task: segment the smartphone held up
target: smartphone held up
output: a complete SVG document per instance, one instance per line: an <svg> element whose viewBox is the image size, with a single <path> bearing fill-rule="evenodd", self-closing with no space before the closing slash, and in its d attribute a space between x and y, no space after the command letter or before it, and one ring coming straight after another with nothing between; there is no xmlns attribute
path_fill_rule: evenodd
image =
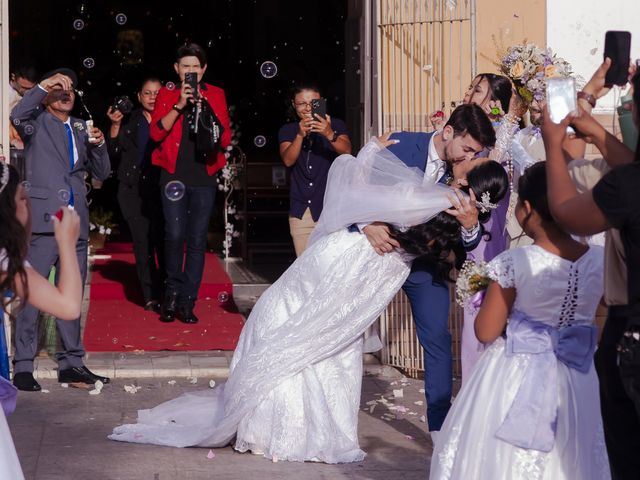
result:
<svg viewBox="0 0 640 480"><path fill-rule="evenodd" d="M546 91L547 103L551 120L555 123L559 124L568 114L576 112L577 108L577 98L576 87L574 78L551 78L547 80ZM566 129L570 133L575 133L571 126Z"/></svg>
<svg viewBox="0 0 640 480"><path fill-rule="evenodd" d="M189 72L185 73L185 83L187 83L192 89L194 98L198 98L198 86L197 73L195 72Z"/></svg>
<svg viewBox="0 0 640 480"><path fill-rule="evenodd" d="M324 118L325 118L327 114L326 101L323 97L319 99L315 99L311 100L312 118L316 120L316 114Z"/></svg>
<svg viewBox="0 0 640 480"><path fill-rule="evenodd" d="M605 76L605 86L611 86L615 85L622 86L627 83L630 57L631 41L631 33L627 31L607 31L605 35L604 58L611 58L611 64Z"/></svg>

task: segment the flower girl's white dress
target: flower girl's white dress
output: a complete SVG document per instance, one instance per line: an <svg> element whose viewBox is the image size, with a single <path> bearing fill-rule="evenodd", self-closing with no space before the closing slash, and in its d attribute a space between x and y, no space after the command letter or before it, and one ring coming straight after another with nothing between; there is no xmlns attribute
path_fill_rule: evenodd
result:
<svg viewBox="0 0 640 480"><path fill-rule="evenodd" d="M592 247L574 263L534 245L503 252L489 264L490 277L503 287L516 289L516 298L510 315L506 338L501 336L487 348L457 397L437 438L431 464L430 479L490 480L589 480L602 480L610 478L601 420L598 381L593 363L593 353L597 336L592 325L596 308L603 292L603 256L601 247Z"/></svg>

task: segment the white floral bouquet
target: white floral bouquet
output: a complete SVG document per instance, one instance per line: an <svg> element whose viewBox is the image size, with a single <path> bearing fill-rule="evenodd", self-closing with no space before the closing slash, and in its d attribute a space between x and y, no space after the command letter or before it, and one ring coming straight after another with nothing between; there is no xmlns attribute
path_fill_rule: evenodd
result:
<svg viewBox="0 0 640 480"><path fill-rule="evenodd" d="M525 43L512 46L501 54L499 53L500 60L497 64L501 72L512 80L520 96L529 104L534 100L541 101L545 98L546 79L557 77L568 77L572 75L572 68L567 61L553 53L550 48L541 48L532 43Z"/></svg>
<svg viewBox="0 0 640 480"><path fill-rule="evenodd" d="M475 308L479 308L484 297L484 294L491 280L488 274L487 263L483 261L478 263L470 260L466 260L459 272L456 283L456 302L463 308L470 306Z"/></svg>

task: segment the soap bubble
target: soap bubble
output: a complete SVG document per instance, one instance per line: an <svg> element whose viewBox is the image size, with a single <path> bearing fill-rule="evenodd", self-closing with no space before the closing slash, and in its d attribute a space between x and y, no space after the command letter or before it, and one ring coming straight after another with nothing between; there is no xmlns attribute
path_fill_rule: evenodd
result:
<svg viewBox="0 0 640 480"><path fill-rule="evenodd" d="M88 57L84 59L83 64L85 67L90 69L94 67L95 66L95 62L93 58L89 57Z"/></svg>
<svg viewBox="0 0 640 480"><path fill-rule="evenodd" d="M75 21L74 19L73 25L74 29L78 30L78 31L82 30L85 26L85 24L83 20L81 19L76 19Z"/></svg>
<svg viewBox="0 0 640 480"><path fill-rule="evenodd" d="M127 21L127 17L124 13L120 13L115 16L115 20L118 25L124 25Z"/></svg>
<svg viewBox="0 0 640 480"><path fill-rule="evenodd" d="M263 135L259 135L254 138L254 144L258 147L263 147L266 143L266 139Z"/></svg>
<svg viewBox="0 0 640 480"><path fill-rule="evenodd" d="M24 190L28 192L31 188L31 183L28 181L23 181L21 184Z"/></svg>
<svg viewBox="0 0 640 480"><path fill-rule="evenodd" d="M264 61L260 67L260 71L263 77L268 78L273 78L277 73L277 67L275 63L271 61Z"/></svg>
<svg viewBox="0 0 640 480"><path fill-rule="evenodd" d="M70 199L70 193L68 190L62 189L58 191L58 198L61 202L66 203L68 203Z"/></svg>
<svg viewBox="0 0 640 480"><path fill-rule="evenodd" d="M174 90L176 86L175 85L173 82L167 82L166 85L165 85L168 90Z"/></svg>
<svg viewBox="0 0 640 480"><path fill-rule="evenodd" d="M113 344L117 344L118 342L118 340L115 336L112 340L112 341Z"/></svg>
<svg viewBox="0 0 640 480"><path fill-rule="evenodd" d="M227 302L229 300L229 296L228 292L224 291L220 291L217 297L218 301L218 302L222 304Z"/></svg>
<svg viewBox="0 0 640 480"><path fill-rule="evenodd" d="M178 180L174 180L167 183L164 190L164 193L167 199L171 201L178 201L183 198L186 190L185 186L182 182Z"/></svg>
<svg viewBox="0 0 640 480"><path fill-rule="evenodd" d="M26 135L30 135L33 134L34 130L34 128L32 125L28 124L24 127L24 132Z"/></svg>

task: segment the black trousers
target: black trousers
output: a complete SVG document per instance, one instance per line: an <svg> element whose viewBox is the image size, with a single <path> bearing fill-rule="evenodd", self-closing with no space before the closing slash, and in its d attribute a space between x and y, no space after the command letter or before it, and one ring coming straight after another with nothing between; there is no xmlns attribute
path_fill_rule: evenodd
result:
<svg viewBox="0 0 640 480"><path fill-rule="evenodd" d="M600 383L601 408L605 438L613 480L637 480L640 476L640 420L633 401L629 397L622 384L618 362L617 345L627 325L628 313L625 307L618 307L614 306L609 308L608 318L604 327L600 344L595 355L595 364Z"/></svg>
<svg viewBox="0 0 640 480"><path fill-rule="evenodd" d="M131 186L121 182L118 188L118 201L123 215L129 227L132 237L137 273L144 301L155 300L160 300L163 289L164 273L164 229L159 187L148 186L144 188L137 185Z"/></svg>

